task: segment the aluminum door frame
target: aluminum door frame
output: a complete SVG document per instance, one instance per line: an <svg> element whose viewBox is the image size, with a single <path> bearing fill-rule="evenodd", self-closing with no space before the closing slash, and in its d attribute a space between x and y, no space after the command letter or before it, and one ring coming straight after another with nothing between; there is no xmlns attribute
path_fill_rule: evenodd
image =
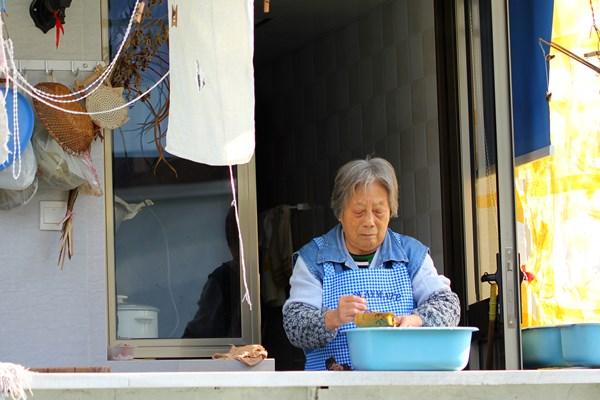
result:
<svg viewBox="0 0 600 400"><path fill-rule="evenodd" d="M514 157L509 38L508 0L491 0L492 39L493 43L495 115L497 156L496 162L497 184L499 253L500 292L502 303L505 369L522 369L519 303L519 272L516 251L516 233L514 183ZM462 161L464 209L465 221L465 255L467 268L474 268L475 258L473 219L471 173L469 112L468 95L469 97L468 50L466 43L467 27L465 21L465 2L470 0L456 0L455 7L456 35L457 51L461 146L463 154Z"/></svg>

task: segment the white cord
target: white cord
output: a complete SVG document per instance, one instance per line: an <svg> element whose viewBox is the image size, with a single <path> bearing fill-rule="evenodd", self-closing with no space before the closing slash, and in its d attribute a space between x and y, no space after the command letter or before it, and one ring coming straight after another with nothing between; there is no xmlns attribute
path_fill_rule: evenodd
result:
<svg viewBox="0 0 600 400"><path fill-rule="evenodd" d="M110 109L101 111L91 112L83 111L79 111L64 109L60 107L49 102L50 101L54 102L56 100L51 100L47 101L43 99L38 97L30 91L25 87L20 85L19 83L15 82L17 86L32 97L52 108L66 113L78 115L93 115L104 114L112 112L128 107L139 100L144 97L160 84L163 80L167 78L171 70L168 70L163 76L148 89L144 92L130 101L117 107Z"/></svg>
<svg viewBox="0 0 600 400"><path fill-rule="evenodd" d="M180 323L179 311L177 307L175 299L172 288L171 270L170 257L170 252L169 247L168 238L165 232L165 228L160 219L152 209L153 208L147 208L156 220L159 226L165 246L166 257L167 279L167 286L170 297L171 302L175 312L175 325L167 337L173 337Z"/></svg>
<svg viewBox="0 0 600 400"><path fill-rule="evenodd" d="M113 59L106 69L101 73L99 77L86 87L78 91L69 94L59 95L55 95L36 88L27 81L18 71L14 62L13 45L11 39L3 40L7 47L12 68L16 73L17 78L23 82L27 87L40 96L58 103L70 103L79 101L89 96L97 90L112 71L130 34L135 15L135 11L137 8L140 0L136 0L136 2L131 13L130 19L122 41ZM95 85L98 85L82 96L77 97L78 94L86 92ZM69 97L69 100L57 100L65 97ZM0 38L4 39L1 35L3 34L0 31Z"/></svg>
<svg viewBox="0 0 600 400"><path fill-rule="evenodd" d="M18 118L18 95L16 87L13 86L13 97L12 95L13 103L13 137L14 149L12 171L12 175L15 180L19 178L22 171L21 146L20 148L20 130Z"/></svg>
<svg viewBox="0 0 600 400"><path fill-rule="evenodd" d="M238 231L239 245L240 259L240 263L242 270L244 289L244 293L241 302L247 301L251 312L252 310L252 304L247 283L243 240L240 225L239 214L236 197L236 190L235 183L233 177L233 170L231 165L229 165L230 179L233 198L233 203L235 214Z"/></svg>
<svg viewBox="0 0 600 400"><path fill-rule="evenodd" d="M34 98L50 107L63 112L79 115L93 115L104 114L120 110L129 106L145 96L161 83L169 75L170 69L165 74L147 90L130 101L124 104L114 108L95 112L68 110L53 104L46 101L47 96L40 97L36 93L40 91L25 81L25 86L21 85L14 76L7 75L8 80L13 82L13 86L21 88L25 92ZM20 76L16 67L14 60L12 42L9 38L7 48L13 73L16 76ZM68 101L51 99L49 101L61 103L67 103L72 101ZM28 90L33 87L34 91ZM64 97L66 95L60 95Z"/></svg>
<svg viewBox="0 0 600 400"><path fill-rule="evenodd" d="M548 97L550 88L549 83L549 75L548 71L549 67L549 61L547 57L549 56L549 52L547 55L541 41L538 41L539 46L541 51L544 58L544 67L546 82L546 91L545 95L547 99Z"/></svg>

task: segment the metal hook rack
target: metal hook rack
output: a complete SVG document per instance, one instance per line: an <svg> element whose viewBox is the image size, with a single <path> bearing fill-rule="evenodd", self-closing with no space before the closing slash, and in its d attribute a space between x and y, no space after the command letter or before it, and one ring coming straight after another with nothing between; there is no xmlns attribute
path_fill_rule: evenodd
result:
<svg viewBox="0 0 600 400"><path fill-rule="evenodd" d="M47 75L51 71L69 71L75 75L76 75L80 72L89 72L94 71L95 68L100 65L105 65L104 61L96 60L21 60L15 60L15 63L19 71L45 71Z"/></svg>

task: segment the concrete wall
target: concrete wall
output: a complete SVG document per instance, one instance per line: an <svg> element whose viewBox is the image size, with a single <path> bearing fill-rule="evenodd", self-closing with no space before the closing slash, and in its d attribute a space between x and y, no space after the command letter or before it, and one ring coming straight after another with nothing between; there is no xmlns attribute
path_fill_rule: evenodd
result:
<svg viewBox="0 0 600 400"><path fill-rule="evenodd" d="M101 0L83 0L73 1L71 5L66 11L64 34L61 34L60 45L56 49L55 42L55 29L52 29L45 34L36 27L29 14L29 6L32 1L16 0L7 0L6 27L8 31L8 36L13 40L16 59L26 59L37 60L41 59L54 60L101 60L102 39L100 27L101 21L100 17L101 7L105 2Z"/></svg>
<svg viewBox="0 0 600 400"><path fill-rule="evenodd" d="M104 202L102 197L80 196L76 203L74 228L75 254L62 271L57 266L60 231L39 231L39 201L44 200L66 200L66 193L41 187L36 196L24 207L0 212L0 361L21 363L27 366L93 365L106 359L106 290ZM101 0L75 0L67 11L65 34L57 51L54 44L54 29L45 35L34 26L29 16L29 1L9 0L6 26L14 43L17 59L101 60ZM103 183L104 145L96 141L92 148L92 158ZM71 72L56 71L53 76L56 81L69 84L76 78ZM48 79L43 72L28 71L27 76L32 82Z"/></svg>
<svg viewBox="0 0 600 400"><path fill-rule="evenodd" d="M443 250L437 112L437 100L433 1L394 0L383 4L350 25L324 36L268 66L257 69L257 166L259 207L267 208L280 204L310 203L314 210L296 212L293 218L297 246L329 228L335 221L328 205L331 187L337 169L345 162L371 154L386 158L395 166L400 186L400 217L392 222L392 227L406 234L416 237L429 246L438 269L443 272Z"/></svg>
<svg viewBox="0 0 600 400"><path fill-rule="evenodd" d="M505 399L521 400L596 399L600 396L600 371L592 369L558 369L552 370L518 371L392 371L338 373L324 372L262 372L258 373L236 372L139 374L38 374L33 377L32 387L34 399L51 400L83 400L108 399L147 400L173 398L182 399L253 399L261 400L268 398L292 400L318 399L325 400L427 399L432 398L441 400L468 399L490 400Z"/></svg>

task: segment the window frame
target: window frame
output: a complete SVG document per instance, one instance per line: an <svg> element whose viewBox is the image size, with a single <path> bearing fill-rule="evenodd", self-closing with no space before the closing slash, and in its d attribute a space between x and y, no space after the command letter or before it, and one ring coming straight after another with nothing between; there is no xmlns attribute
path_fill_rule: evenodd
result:
<svg viewBox="0 0 600 400"><path fill-rule="evenodd" d="M112 131L104 129L104 192L106 241L107 313L107 351L117 346L124 344L132 346L134 358L209 358L216 352L226 352L231 344L237 345L255 343L260 343L260 306L259 283L257 205L256 194L256 168L254 155L249 163L237 166L237 195L241 232L243 239L247 281L252 307L245 302L241 303L242 333L241 338L157 339L118 339L116 321L117 316L115 254L114 198L113 181L113 149ZM104 60L109 61L110 50L109 45L110 41L109 0L102 0L102 54ZM240 273L240 299L244 297L243 275Z"/></svg>
<svg viewBox="0 0 600 400"><path fill-rule="evenodd" d="M124 344L132 346L134 353L134 358L197 358L210 357L214 352L226 352L231 344L238 345L260 342L260 311L258 261L258 237L257 232L255 162L254 158L247 164L237 166L237 194L241 231L243 239L248 287L252 304L252 310L246 302L241 303L242 333L241 338L157 339L117 339L116 269L115 259L114 210L113 172L112 165L112 140L111 131L105 133L104 149L105 153L105 194L107 281L108 333L108 349ZM240 298L242 298L244 289L242 273L240 276Z"/></svg>

